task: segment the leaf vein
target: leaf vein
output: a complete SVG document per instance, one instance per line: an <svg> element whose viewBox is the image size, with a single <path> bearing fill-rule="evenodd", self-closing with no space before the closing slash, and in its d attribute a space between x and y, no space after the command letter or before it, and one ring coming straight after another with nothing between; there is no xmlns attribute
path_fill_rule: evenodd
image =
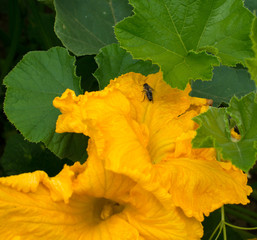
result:
<svg viewBox="0 0 257 240"><path fill-rule="evenodd" d="M175 24L171 15L170 14L169 10L165 2L163 0L163 3L166 9L172 23L177 34L182 45L185 50L186 54L188 52L185 46L180 34L179 33Z"/></svg>

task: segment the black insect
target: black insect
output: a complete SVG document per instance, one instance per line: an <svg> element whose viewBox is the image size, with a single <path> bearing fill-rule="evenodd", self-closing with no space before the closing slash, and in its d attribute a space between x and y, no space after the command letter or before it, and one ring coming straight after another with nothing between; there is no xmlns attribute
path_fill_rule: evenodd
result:
<svg viewBox="0 0 257 240"><path fill-rule="evenodd" d="M153 92L152 94L153 89L154 88L152 88L146 83L144 83L143 87L143 91L148 99L149 101L153 101Z"/></svg>

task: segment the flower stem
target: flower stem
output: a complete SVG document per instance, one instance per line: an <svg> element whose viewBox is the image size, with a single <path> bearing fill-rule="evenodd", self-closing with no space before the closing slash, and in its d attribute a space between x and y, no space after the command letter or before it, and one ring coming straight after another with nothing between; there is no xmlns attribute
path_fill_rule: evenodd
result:
<svg viewBox="0 0 257 240"><path fill-rule="evenodd" d="M223 224L221 220L220 225L221 223L219 230L219 231L215 239L216 240L218 239L220 235L223 228Z"/></svg>
<svg viewBox="0 0 257 240"><path fill-rule="evenodd" d="M213 240L211 239L213 238L217 231L221 226L221 220L213 232L209 239L209 240Z"/></svg>
<svg viewBox="0 0 257 240"><path fill-rule="evenodd" d="M216 240L218 239L222 231L223 231L223 239L226 240L227 240L226 229L225 219L225 215L224 206L222 206L221 209L221 220L220 222L215 229L209 239L210 240L211 240L216 233L219 228L219 231L215 239Z"/></svg>
<svg viewBox="0 0 257 240"><path fill-rule="evenodd" d="M222 206L221 209L221 218L223 233L223 239L226 240L227 240L226 229L225 215L224 206Z"/></svg>

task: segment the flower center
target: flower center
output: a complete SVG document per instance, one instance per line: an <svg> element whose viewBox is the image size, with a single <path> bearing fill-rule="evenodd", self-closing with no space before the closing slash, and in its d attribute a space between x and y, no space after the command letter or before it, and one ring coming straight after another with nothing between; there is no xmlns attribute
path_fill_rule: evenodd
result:
<svg viewBox="0 0 257 240"><path fill-rule="evenodd" d="M100 209L99 216L102 221L106 220L107 219L113 215L116 214L121 213L124 208L124 206L123 206L118 203L108 199L104 199L104 198L100 200L99 205Z"/></svg>

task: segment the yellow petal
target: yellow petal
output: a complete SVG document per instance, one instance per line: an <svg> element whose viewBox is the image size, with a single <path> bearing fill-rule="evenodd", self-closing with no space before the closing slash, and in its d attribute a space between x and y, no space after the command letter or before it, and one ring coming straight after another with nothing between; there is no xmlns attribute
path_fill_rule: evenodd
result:
<svg viewBox="0 0 257 240"><path fill-rule="evenodd" d="M44 181L44 179L48 177L46 173L42 171L37 171L33 173L29 173L21 174L17 176L12 176L8 177L0 178L0 184L13 188L19 191L27 193L28 192L33 192L37 191L40 182Z"/></svg>
<svg viewBox="0 0 257 240"><path fill-rule="evenodd" d="M171 239L176 240L185 240L183 239L192 240L198 240L202 237L203 233L202 224L194 218L189 218L185 216L183 212L171 205L169 208L164 208L162 204L150 193L139 188L135 187L132 192L131 196L133 204L129 206L122 212L133 226L138 229L140 233L145 239L150 240L158 239L165 240ZM140 198L140 201L135 200Z"/></svg>
<svg viewBox="0 0 257 240"><path fill-rule="evenodd" d="M115 201L120 203L124 203L128 202L129 194L131 190L136 184L136 182L124 175L119 174L109 171L104 168L104 162L98 158L96 151L95 145L89 140L88 147L88 159L86 163L86 171L81 172L73 182L73 186L74 192L80 195L84 194L99 198L101 197Z"/></svg>
<svg viewBox="0 0 257 240"><path fill-rule="evenodd" d="M54 201L58 201L62 200L68 203L69 199L72 194L72 179L75 173L81 166L77 163L71 168L65 165L63 170L55 177L49 178L45 172L41 171L37 171L33 173L29 173L21 174L17 176L13 176L2 178L0 178L0 184L3 184L4 186L8 186L19 191L27 193L30 192L36 192L40 183L47 187L49 189L51 196Z"/></svg>
<svg viewBox="0 0 257 240"><path fill-rule="evenodd" d="M81 116L82 114L80 106L81 97L76 97L75 92L71 90L67 89L62 95L61 99L57 97L54 99L53 104L55 107L60 109L62 113L58 118L56 132L62 133L63 132L69 132L82 133L86 134L87 132L87 125L83 124ZM63 124L58 124L61 122Z"/></svg>
<svg viewBox="0 0 257 240"><path fill-rule="evenodd" d="M250 187L246 185L247 183L247 177L243 172L235 167L230 162L224 163L226 162L211 161L199 158L197 159L180 158L176 159L168 159L155 167L160 174L156 176L165 180L163 184L169 187L168 191L170 192L174 201L175 205L181 207L188 217L194 217L200 221L203 221L203 214L207 216L213 211L219 208L224 204L246 204L250 201L246 198L252 191ZM163 173L168 173L165 177Z"/></svg>

